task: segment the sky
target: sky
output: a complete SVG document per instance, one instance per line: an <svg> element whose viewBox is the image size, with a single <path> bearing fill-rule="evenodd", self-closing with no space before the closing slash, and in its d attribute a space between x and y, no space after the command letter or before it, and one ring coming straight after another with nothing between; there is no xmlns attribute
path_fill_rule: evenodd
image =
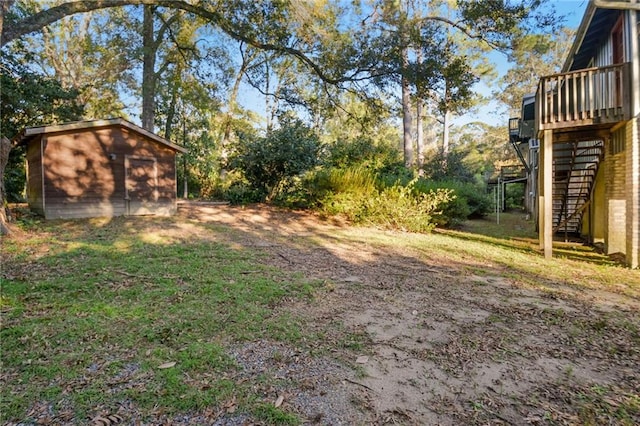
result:
<svg viewBox="0 0 640 426"><path fill-rule="evenodd" d="M455 126L461 126L468 123L480 121L492 125L506 125L508 121L509 115L506 107L496 102L492 102L482 107L476 113L468 113L455 118L453 122ZM549 0L548 5L556 10L560 16L564 17L566 26L577 28L582 18L584 12L589 0ZM264 97L248 85L244 84L239 93L239 103L246 108L250 109L262 116L266 116ZM509 64L506 57L502 53L494 52L491 56L492 61L496 64L498 75L504 75L509 68ZM496 88L488 86L483 82L477 84L476 90L484 96L491 96L492 92Z"/></svg>
<svg viewBox="0 0 640 426"><path fill-rule="evenodd" d="M480 121L492 125L506 125L508 121L509 116L507 108L496 102L491 102L485 106L481 107L477 113L469 113L459 117L454 120L454 124L460 126L471 122ZM550 0L549 4L556 9L559 15L565 17L565 26L577 29L580 23L588 2L587 0ZM491 55L492 59L496 65L499 75L504 75L509 68L509 64L506 57L502 54L496 52ZM477 88L478 92L485 96L490 96L495 87L488 87L485 83L478 83Z"/></svg>

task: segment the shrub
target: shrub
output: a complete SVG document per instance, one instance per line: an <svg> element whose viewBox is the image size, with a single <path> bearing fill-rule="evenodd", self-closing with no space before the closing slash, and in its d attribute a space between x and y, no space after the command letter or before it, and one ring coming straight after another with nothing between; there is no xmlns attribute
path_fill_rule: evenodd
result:
<svg viewBox="0 0 640 426"><path fill-rule="evenodd" d="M518 183L514 184L510 184L505 186L505 203L507 209L514 209L518 208L522 209L524 206L525 191L525 187L524 183Z"/></svg>
<svg viewBox="0 0 640 426"><path fill-rule="evenodd" d="M355 222L362 222L377 225L381 225L387 228L399 229L412 232L430 232L436 225L435 218L439 213L438 209L443 205L451 201L453 197L452 191L447 189L438 189L424 193L420 192L415 193L415 179L406 186L397 184L382 190L377 196L367 199L351 219Z"/></svg>
<svg viewBox="0 0 640 426"><path fill-rule="evenodd" d="M455 226L467 219L477 217L485 217L491 210L491 198L488 196L483 188L475 184L456 181L430 181L422 179L416 185L418 191L425 192L432 191L438 189L446 189L451 190L455 197L442 205L442 211L435 217L435 221L440 225L445 226Z"/></svg>
<svg viewBox="0 0 640 426"><path fill-rule="evenodd" d="M377 194L376 185L376 175L369 169L362 166L354 166L342 169L334 168L318 173L315 183L315 187L318 197L317 205L323 212L330 215L343 214L350 216L350 212L357 210L366 200Z"/></svg>
<svg viewBox="0 0 640 426"><path fill-rule="evenodd" d="M241 173L235 172L226 173L223 179L220 179L217 190L220 194L219 198L228 201L232 204L248 204L260 202L264 200L266 194L258 188L253 187L242 175Z"/></svg>
<svg viewBox="0 0 640 426"><path fill-rule="evenodd" d="M266 137L248 137L242 138L231 160L231 166L235 169L241 171L250 185L260 193L267 194L267 201L271 200L282 189L287 187L287 180L299 175L313 168L318 162L318 153L320 148L319 139L312 130L299 121L284 123L282 128L270 132Z"/></svg>
<svg viewBox="0 0 640 426"><path fill-rule="evenodd" d="M265 193L246 183L240 182L236 182L229 186L225 193L224 199L232 204L246 204L257 203L263 201L265 197Z"/></svg>
<svg viewBox="0 0 640 426"><path fill-rule="evenodd" d="M289 186L278 195L274 202L283 206L301 208L316 208L329 215L341 213L347 208L342 204L353 204L354 200L360 200L370 196L375 192L376 186L375 174L368 168L361 166L343 168L317 169L309 172L298 178L292 179Z"/></svg>
<svg viewBox="0 0 640 426"><path fill-rule="evenodd" d="M376 177L370 170L363 167L353 167L345 169L332 169L325 173L319 173L317 181L319 187L325 195L319 199L318 206L321 211L329 215L341 214L354 223L361 223L414 232L430 232L435 225L434 217L438 212L439 207L450 200L452 195L450 190L437 190L424 193L415 190L416 179L405 185L399 183L380 189L376 187L377 182Z"/></svg>
<svg viewBox="0 0 640 426"><path fill-rule="evenodd" d="M464 153L456 151L452 151L446 156L441 152L437 153L428 160L424 165L423 169L426 175L430 180L437 181L453 181L470 183L474 181L474 174L467 165L464 164Z"/></svg>
<svg viewBox="0 0 640 426"><path fill-rule="evenodd" d="M375 142L374 140L365 138L360 138L352 141L340 140L328 145L326 152L325 165L334 168L350 168L356 166L364 167L372 170L378 172L402 163L402 159L399 151L396 147L384 142Z"/></svg>

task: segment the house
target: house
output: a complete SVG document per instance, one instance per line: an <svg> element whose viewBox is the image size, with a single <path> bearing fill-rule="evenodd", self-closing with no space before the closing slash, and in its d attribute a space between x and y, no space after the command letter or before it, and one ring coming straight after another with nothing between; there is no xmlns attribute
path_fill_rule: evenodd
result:
<svg viewBox="0 0 640 426"><path fill-rule="evenodd" d="M17 144L26 145L27 173L27 199L31 209L43 215L46 219L63 218L104 217L127 215L170 215L176 213L176 153L186 153L185 149L167 140L121 118L103 120L83 121L48 126L27 128L16 139Z"/></svg>
<svg viewBox="0 0 640 426"><path fill-rule="evenodd" d="M541 77L535 97L534 131L528 135L522 119L511 119L509 125L510 138L516 147L524 146L530 171L528 188L531 195L530 210L537 220L541 246L547 258L552 257L552 239L556 236L578 235L593 243L602 242L607 254L622 253L631 268L640 267L640 0L590 0L560 74ZM523 110L523 115L532 116Z"/></svg>

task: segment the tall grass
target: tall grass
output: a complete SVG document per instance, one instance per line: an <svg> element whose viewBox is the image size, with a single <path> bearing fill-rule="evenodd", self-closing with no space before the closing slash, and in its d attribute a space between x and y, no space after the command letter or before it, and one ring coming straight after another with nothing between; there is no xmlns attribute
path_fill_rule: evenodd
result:
<svg viewBox="0 0 640 426"><path fill-rule="evenodd" d="M319 209L324 213L330 215L342 214L354 223L361 223L415 232L430 232L435 226L434 216L442 204L448 202L451 198L451 191L445 190L439 190L424 192L416 191L415 187L416 179L405 185L398 183L378 188L380 182L375 174L370 169L360 166L342 168L334 168L324 173L319 174L316 183L322 190L322 195L318 202Z"/></svg>

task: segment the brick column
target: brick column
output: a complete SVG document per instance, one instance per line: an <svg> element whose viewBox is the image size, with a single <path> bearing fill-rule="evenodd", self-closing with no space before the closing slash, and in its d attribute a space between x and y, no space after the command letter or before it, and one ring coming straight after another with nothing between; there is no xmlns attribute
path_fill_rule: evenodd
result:
<svg viewBox="0 0 640 426"><path fill-rule="evenodd" d="M640 266L640 116L637 116L627 123L626 136L626 198L626 227L627 231L626 242L626 256L627 264L632 268L636 268Z"/></svg>
<svg viewBox="0 0 640 426"><path fill-rule="evenodd" d="M552 259L553 235L553 195L552 191L553 171L553 132L550 130L545 130L540 145L539 177L538 178L540 195L539 200L539 232L540 248L544 250L544 255L546 259Z"/></svg>

